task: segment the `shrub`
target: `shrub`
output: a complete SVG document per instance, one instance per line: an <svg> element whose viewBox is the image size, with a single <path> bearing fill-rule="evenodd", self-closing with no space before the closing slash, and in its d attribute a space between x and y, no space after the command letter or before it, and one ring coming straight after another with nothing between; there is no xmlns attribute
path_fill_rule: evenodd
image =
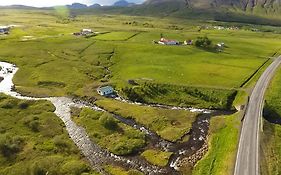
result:
<svg viewBox="0 0 281 175"><path fill-rule="evenodd" d="M39 118L35 116L31 117L28 117L24 118L24 124L34 132L39 132L40 128L40 125Z"/></svg>
<svg viewBox="0 0 281 175"><path fill-rule="evenodd" d="M195 43L195 46L198 47L207 48L211 46L212 42L209 38L205 36L206 37L198 37Z"/></svg>
<svg viewBox="0 0 281 175"><path fill-rule="evenodd" d="M19 104L19 108L22 109L27 109L29 105L27 102L22 102Z"/></svg>
<svg viewBox="0 0 281 175"><path fill-rule="evenodd" d="M22 148L24 143L24 139L20 137L16 136L12 137L8 135L3 135L1 136L0 137L0 148L1 154L5 157L10 157L16 154L21 151Z"/></svg>
<svg viewBox="0 0 281 175"><path fill-rule="evenodd" d="M113 117L109 116L110 115L103 114L100 118L99 120L102 125L106 128L112 130L116 130L118 126L118 125L116 121Z"/></svg>

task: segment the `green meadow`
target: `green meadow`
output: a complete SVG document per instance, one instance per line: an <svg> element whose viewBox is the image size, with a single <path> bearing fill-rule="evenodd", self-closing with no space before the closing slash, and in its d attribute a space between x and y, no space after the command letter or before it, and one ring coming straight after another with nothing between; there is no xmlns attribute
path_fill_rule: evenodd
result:
<svg viewBox="0 0 281 175"><path fill-rule="evenodd" d="M19 26L14 28L9 36L1 36L0 59L16 63L20 68L14 80L18 91L35 96L63 96L67 95L90 96L96 96L95 89L102 84L113 84L118 90L129 86L127 80L133 80L152 83L192 87L223 89L239 88L263 63L279 49L280 41L280 36L274 33L254 32L246 30L222 30L208 29L198 30L198 25L203 25L197 21L176 20L170 19L160 19L148 17L137 17L106 15L101 16L85 15L79 15L75 18L67 20L56 11L44 10L25 11L3 10L0 19L1 24L15 24ZM159 40L161 34L166 38L182 41L189 39L195 40L200 36L208 36L214 44L224 42L227 47L222 53L208 51L192 46L165 46L153 44L152 40ZM73 36L72 32L78 32L82 28L92 28L98 35L87 38ZM163 103L168 103L169 98ZM191 103L189 100L184 103Z"/></svg>

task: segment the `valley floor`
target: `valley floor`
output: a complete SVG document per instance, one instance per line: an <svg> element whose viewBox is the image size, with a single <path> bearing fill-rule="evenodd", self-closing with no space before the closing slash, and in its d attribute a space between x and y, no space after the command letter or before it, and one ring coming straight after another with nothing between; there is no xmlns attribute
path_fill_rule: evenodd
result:
<svg viewBox="0 0 281 175"><path fill-rule="evenodd" d="M254 32L250 29L260 26L248 26L232 29L226 27L236 24L226 23L192 21L177 19L127 16L78 14L73 19L51 10L19 10L6 9L1 11L0 24L15 24L9 35L0 35L0 60L15 64L19 69L14 77L10 77L10 85L16 84L11 89L0 88L1 92L21 99L15 99L1 94L0 101L0 113L2 112L0 131L3 135L0 139L0 161L4 174L11 174L13 168L18 175L24 166L29 167L28 171L36 173L67 174L71 171L75 174L97 174L90 167L101 173L106 172L113 174L147 174L151 172L158 174L232 174L233 166L240 125L240 113L234 112L246 103L247 96L260 74L280 51L281 35L271 32ZM222 52L211 49L205 49L191 45L172 46L155 44L162 37L181 41L188 40L196 41L198 37L208 36L214 45L224 42L226 46ZM97 87L111 85L122 98L110 99L97 95ZM92 28L96 33L87 37L73 35L74 32L78 32L83 28ZM7 69L2 65L0 70L8 75L15 72ZM216 29L218 25L226 26L223 30ZM63 120L64 124L55 117L54 113ZM81 157L77 147L84 154L85 158ZM76 145L67 137L66 130ZM40 160L43 155L51 159ZM53 130L48 126L54 122ZM61 165L55 170L55 164ZM27 101L31 99L44 101ZM14 137L19 133L23 133L18 137ZM67 146L67 150L60 148Z"/></svg>

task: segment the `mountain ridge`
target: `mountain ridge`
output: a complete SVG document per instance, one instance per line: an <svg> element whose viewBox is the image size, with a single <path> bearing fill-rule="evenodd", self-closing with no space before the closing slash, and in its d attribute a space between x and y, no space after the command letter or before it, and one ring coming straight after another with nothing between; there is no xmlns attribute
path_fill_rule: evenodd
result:
<svg viewBox="0 0 281 175"><path fill-rule="evenodd" d="M246 12L266 14L276 14L280 15L281 13L281 0L148 0L144 2L144 5L159 5L165 3L173 4L175 3L184 4L186 8L193 9L205 9L218 10L215 8L225 8L231 10L240 10Z"/></svg>

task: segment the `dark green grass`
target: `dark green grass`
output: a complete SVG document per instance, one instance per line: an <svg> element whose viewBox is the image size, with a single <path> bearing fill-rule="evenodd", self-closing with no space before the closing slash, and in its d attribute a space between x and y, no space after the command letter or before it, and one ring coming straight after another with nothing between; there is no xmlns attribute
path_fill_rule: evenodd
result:
<svg viewBox="0 0 281 175"><path fill-rule="evenodd" d="M231 109L233 100L236 95L236 90L215 89L209 88L191 87L161 84L152 83L148 82L149 83L142 83L137 86L129 87L122 88L120 92L124 96L132 101L136 101L146 103L153 103L170 105L174 106L191 107L203 108L222 109Z"/></svg>
<svg viewBox="0 0 281 175"><path fill-rule="evenodd" d="M88 164L84 161L74 143L70 140L68 135L64 128L63 124L59 118L53 114L54 108L49 102L43 101L26 101L18 100L5 96L1 94L0 97L0 160L0 175L16 175L39 174L45 174L48 172L49 174L72 175L79 175L85 173L95 174L91 169Z"/></svg>

